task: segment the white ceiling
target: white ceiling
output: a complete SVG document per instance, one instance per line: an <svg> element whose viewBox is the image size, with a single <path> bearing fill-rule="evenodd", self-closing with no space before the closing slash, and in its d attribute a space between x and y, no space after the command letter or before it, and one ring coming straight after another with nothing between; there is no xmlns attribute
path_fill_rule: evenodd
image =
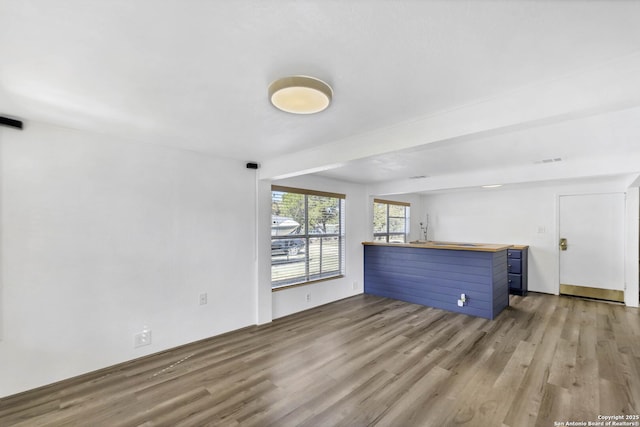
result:
<svg viewBox="0 0 640 427"><path fill-rule="evenodd" d="M48 123L229 158L261 162L265 179L313 172L329 177L375 185L382 182L401 182L414 175L449 176L523 165L532 174L516 178L523 181L540 179L531 165L541 159L562 157L571 178L590 175L592 158L604 163L600 174L640 172L640 138L640 1L610 0L525 1L307 0L181 0L0 0L0 114ZM335 92L334 102L326 112L311 116L295 116L275 110L267 100L267 86L273 79L290 74L309 74L331 83Z"/></svg>

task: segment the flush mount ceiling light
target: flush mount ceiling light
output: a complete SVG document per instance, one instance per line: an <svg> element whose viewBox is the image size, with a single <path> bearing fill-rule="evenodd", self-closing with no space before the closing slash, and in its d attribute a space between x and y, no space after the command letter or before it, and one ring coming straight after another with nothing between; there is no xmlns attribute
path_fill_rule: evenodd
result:
<svg viewBox="0 0 640 427"><path fill-rule="evenodd" d="M302 76L289 76L277 80L271 83L268 90L271 103L277 108L283 111L295 114L312 114L320 112L326 109L329 105L332 99L333 92L330 86L326 83L314 77Z"/></svg>

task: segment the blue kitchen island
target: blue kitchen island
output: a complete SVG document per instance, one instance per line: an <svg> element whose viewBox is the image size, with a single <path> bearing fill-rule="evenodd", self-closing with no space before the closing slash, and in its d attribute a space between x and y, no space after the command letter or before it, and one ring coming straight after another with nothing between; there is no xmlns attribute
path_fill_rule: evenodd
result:
<svg viewBox="0 0 640 427"><path fill-rule="evenodd" d="M494 319L501 311L509 305L509 292L507 258L507 250L511 245L471 243L437 242L428 241L403 244L374 242L364 242L364 293L381 296L490 319ZM461 298L461 294L465 294L465 301L461 307L458 302Z"/></svg>

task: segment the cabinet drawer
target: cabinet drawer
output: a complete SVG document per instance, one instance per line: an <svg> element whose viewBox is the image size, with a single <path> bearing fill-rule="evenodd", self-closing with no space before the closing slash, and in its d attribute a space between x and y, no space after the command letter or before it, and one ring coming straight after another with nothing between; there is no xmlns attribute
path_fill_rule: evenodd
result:
<svg viewBox="0 0 640 427"><path fill-rule="evenodd" d="M513 259L511 258L521 259L522 255L522 251L520 250L516 250L508 249L508 258Z"/></svg>
<svg viewBox="0 0 640 427"><path fill-rule="evenodd" d="M522 270L521 269L521 259L508 259L508 272L511 273L515 273L520 274Z"/></svg>
<svg viewBox="0 0 640 427"><path fill-rule="evenodd" d="M508 278L509 288L513 289L514 288L518 289L522 289L522 276L518 274L508 274Z"/></svg>

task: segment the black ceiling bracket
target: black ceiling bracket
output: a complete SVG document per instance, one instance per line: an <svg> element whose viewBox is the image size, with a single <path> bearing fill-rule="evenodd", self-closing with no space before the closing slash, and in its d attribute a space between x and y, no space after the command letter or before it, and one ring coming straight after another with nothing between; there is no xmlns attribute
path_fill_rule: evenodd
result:
<svg viewBox="0 0 640 427"><path fill-rule="evenodd" d="M0 126L5 126L14 128L19 129L23 129L23 122L20 120L12 119L4 116L0 116Z"/></svg>

